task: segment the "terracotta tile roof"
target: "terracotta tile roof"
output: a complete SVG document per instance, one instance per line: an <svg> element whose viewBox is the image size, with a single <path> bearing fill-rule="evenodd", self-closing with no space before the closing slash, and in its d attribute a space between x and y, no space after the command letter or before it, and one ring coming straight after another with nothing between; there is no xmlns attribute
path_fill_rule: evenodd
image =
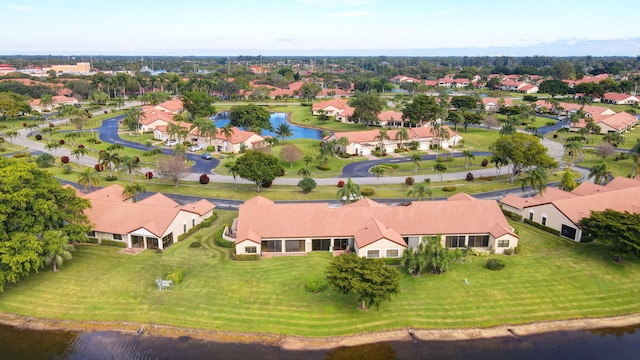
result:
<svg viewBox="0 0 640 360"><path fill-rule="evenodd" d="M381 222L377 218L373 218L365 223L362 228L355 232L354 239L358 248L362 248L384 238L398 244L403 247L407 247L401 235Z"/></svg>
<svg viewBox="0 0 640 360"><path fill-rule="evenodd" d="M500 98L486 97L484 98L482 98L482 102L484 105L493 104L498 105L500 101ZM512 105L512 99L510 98L503 98L504 102L504 105L507 106Z"/></svg>
<svg viewBox="0 0 640 360"><path fill-rule="evenodd" d="M619 131L623 131L638 123L638 119L637 117L626 112L621 112L614 115L609 116L600 121L600 123L604 123L610 127Z"/></svg>
<svg viewBox="0 0 640 360"><path fill-rule="evenodd" d="M177 112L183 109L183 104L182 100L175 98L168 100L159 104L155 107L156 109L161 110L165 109L169 111L170 112Z"/></svg>
<svg viewBox="0 0 640 360"><path fill-rule="evenodd" d="M342 137L347 137L350 143L380 142L376 138L379 134L379 129L368 130L347 132L335 132L330 137L335 136L336 140ZM435 134L432 126L425 126L423 127L407 128L409 136L409 141L411 140L426 139L433 138ZM391 140L394 140L399 130L387 130L387 134ZM448 129L450 138L457 135L453 130L446 126L443 127Z"/></svg>
<svg viewBox="0 0 640 360"><path fill-rule="evenodd" d="M195 213L201 216L214 209L216 205L206 200L201 198L199 201L181 206L180 209L188 212Z"/></svg>
<svg viewBox="0 0 640 360"><path fill-rule="evenodd" d="M338 109L343 109L343 110L349 107L348 104L348 100L336 98L329 100L315 103L312 105L312 109L314 112L317 111L324 109L330 106L332 106Z"/></svg>
<svg viewBox="0 0 640 360"><path fill-rule="evenodd" d="M603 98L606 100L611 101L623 101L633 97L635 97L629 94L615 93L614 93L609 92L604 94Z"/></svg>
<svg viewBox="0 0 640 360"><path fill-rule="evenodd" d="M255 142L261 142L265 138L256 133L250 131L246 131L241 129L237 127L233 127L233 134L228 141L233 144L237 144L242 143L248 140L251 136L255 136L259 137ZM215 138L223 141L227 141L223 134L221 129L217 129L218 132Z"/></svg>
<svg viewBox="0 0 640 360"><path fill-rule="evenodd" d="M548 187L544 193L536 195L532 197L523 197L512 194L505 196L500 202L506 205L519 209L551 203L556 200L570 198L579 196L578 194L567 192L556 188Z"/></svg>
<svg viewBox="0 0 640 360"><path fill-rule="evenodd" d="M179 206L179 204L161 193L157 193L147 198L139 201L138 200L138 204L154 206L169 207L174 208Z"/></svg>
<svg viewBox="0 0 640 360"><path fill-rule="evenodd" d="M254 198L239 206L237 243L247 240L258 242L252 232L257 235L257 239L268 238L331 237L351 237L372 219L377 219L399 234L406 236L410 235L439 234L486 234L493 230L497 224L515 236L497 203L490 200L479 200L462 203L458 201L414 201L408 206L376 206L370 200L365 202L375 206L353 206L331 207L326 203L282 203L276 204L263 198ZM438 219L449 219L446 221L430 221L430 219Z"/></svg>
<svg viewBox="0 0 640 360"><path fill-rule="evenodd" d="M378 114L378 119L381 121L402 121L402 117L403 113L397 111L389 110L387 111L383 111Z"/></svg>
<svg viewBox="0 0 640 360"><path fill-rule="evenodd" d="M571 191L572 195L573 194L581 196L588 195L596 193L608 191L609 189L601 185L598 185L593 183L585 182L584 182L577 186L574 190Z"/></svg>
<svg viewBox="0 0 640 360"><path fill-rule="evenodd" d="M129 198L123 195L124 189L120 184L114 184L109 186L99 189L84 195L85 198L92 200L99 200L115 202L121 202Z"/></svg>
<svg viewBox="0 0 640 360"><path fill-rule="evenodd" d="M342 207L386 207L386 205L377 202L371 199L367 198L362 199L352 203L343 205Z"/></svg>
<svg viewBox="0 0 640 360"><path fill-rule="evenodd" d="M447 201L475 201L477 200L473 197L465 193L461 192L447 198Z"/></svg>
<svg viewBox="0 0 640 360"><path fill-rule="evenodd" d="M608 191L568 199L556 200L552 204L576 225L582 218L589 216L591 211L603 211L607 209L611 209L621 212L627 211L633 213L638 213L640 209L640 186L635 187Z"/></svg>

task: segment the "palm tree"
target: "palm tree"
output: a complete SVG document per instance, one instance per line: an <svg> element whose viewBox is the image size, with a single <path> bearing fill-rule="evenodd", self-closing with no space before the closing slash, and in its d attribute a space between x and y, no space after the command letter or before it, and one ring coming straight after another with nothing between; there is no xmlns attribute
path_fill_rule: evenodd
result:
<svg viewBox="0 0 640 360"><path fill-rule="evenodd" d="M423 199L428 197L431 198L432 196L432 192L427 183L425 182L419 182L421 183L414 184L412 188L408 191L407 196L408 197L414 197L419 201Z"/></svg>
<svg viewBox="0 0 640 360"><path fill-rule="evenodd" d="M527 176L523 178L522 187L523 193L525 189L529 185L529 192L528 197L532 196L531 195L531 191L534 190L541 194L545 191L547 186L548 174L547 170L541 167L533 169L526 172Z"/></svg>
<svg viewBox="0 0 640 360"><path fill-rule="evenodd" d="M180 139L179 136L181 128L181 126L180 122L176 123L169 123L166 128L167 135L169 136L169 140L173 140L175 136L179 142Z"/></svg>
<svg viewBox="0 0 640 360"><path fill-rule="evenodd" d="M235 132L233 126L229 123L228 122L225 126L220 129L220 134L224 137L227 142L231 139Z"/></svg>
<svg viewBox="0 0 640 360"><path fill-rule="evenodd" d="M472 161L475 157L475 155L470 151L465 150L462 154L464 158L465 169L468 169L472 162Z"/></svg>
<svg viewBox="0 0 640 360"><path fill-rule="evenodd" d="M350 177L347 181L343 187L338 190L336 195L338 200L344 201L346 204L350 203L354 200L360 199L360 186L354 183Z"/></svg>
<svg viewBox="0 0 640 360"><path fill-rule="evenodd" d="M53 105L54 101L52 95L50 94L43 94L41 97L40 102L43 108L43 110L49 110L49 106Z"/></svg>
<svg viewBox="0 0 640 360"><path fill-rule="evenodd" d="M71 155L75 156L80 164L81 162L82 164L82 159L86 154L87 156L88 151L86 148L82 147L77 147L79 148L75 148L71 151Z"/></svg>
<svg viewBox="0 0 640 360"><path fill-rule="evenodd" d="M568 141L564 146L564 150L569 153L568 154L571 160L571 170L575 164L575 163L584 153L584 145L581 141L575 140L573 141Z"/></svg>
<svg viewBox="0 0 640 360"><path fill-rule="evenodd" d="M134 183L134 176L135 174L140 172L141 167L139 158L131 156L124 156L121 160L120 166L124 169L126 170L130 177L130 181L133 186Z"/></svg>
<svg viewBox="0 0 640 360"><path fill-rule="evenodd" d="M631 149L633 164L632 172L631 174L631 178L634 178L637 174L637 170L640 165L640 139L637 139L636 143Z"/></svg>
<svg viewBox="0 0 640 360"><path fill-rule="evenodd" d="M52 265L52 271L57 272L57 267L61 267L64 262L70 260L72 257L71 252L76 249L69 242L69 238L60 231L54 230L56 231L46 231L43 235L43 245L44 261L45 265Z"/></svg>
<svg viewBox="0 0 640 360"><path fill-rule="evenodd" d="M5 132L5 134L8 138L9 137L11 143L13 144L13 139L18 136L18 132L14 130L10 130L10 131Z"/></svg>
<svg viewBox="0 0 640 360"><path fill-rule="evenodd" d="M197 118L194 122L192 129L197 128L200 135L207 138L210 146L212 145L212 139L217 133L217 129L215 123L209 119L203 118Z"/></svg>
<svg viewBox="0 0 640 360"><path fill-rule="evenodd" d="M390 140L390 138L387 133L388 129L379 129L379 134L374 137L374 140L379 140L380 142L380 154L381 156L385 154L386 152L384 140Z"/></svg>
<svg viewBox="0 0 640 360"><path fill-rule="evenodd" d="M334 156L335 149L334 144L333 142L325 141L323 141L321 146L319 150L318 160L320 161L321 165L325 165L328 162L329 158Z"/></svg>
<svg viewBox="0 0 640 360"><path fill-rule="evenodd" d="M310 177L311 174L309 169L306 167L302 168L300 168L297 173L297 174L302 176L303 178Z"/></svg>
<svg viewBox="0 0 640 360"><path fill-rule="evenodd" d="M414 173L418 174L417 173L419 168L422 160L422 155L419 153L413 153L411 157L411 161L413 162L414 166Z"/></svg>
<svg viewBox="0 0 640 360"><path fill-rule="evenodd" d="M344 136L343 136L339 138L336 143L338 145L341 154L345 154L346 152L347 146L349 145L350 141L348 137Z"/></svg>
<svg viewBox="0 0 640 360"><path fill-rule="evenodd" d="M225 167L227 167L230 174L233 176L234 180L234 184L237 188L237 180L238 172L238 168L235 162L228 162L230 163L225 163Z"/></svg>
<svg viewBox="0 0 640 360"><path fill-rule="evenodd" d="M286 137L289 137L293 135L292 131L290 127L287 123L281 123L276 129L275 131L276 135L282 138L283 144Z"/></svg>
<svg viewBox="0 0 640 360"><path fill-rule="evenodd" d="M132 199L133 202L137 202L138 200L139 195L145 192L146 188L142 185L138 183L133 183L125 186L122 193L125 197L133 198Z"/></svg>
<svg viewBox="0 0 640 360"><path fill-rule="evenodd" d="M127 110L123 122L127 127L131 131L135 131L137 132L140 128L140 120L146 116L144 112L141 108L135 107Z"/></svg>
<svg viewBox="0 0 640 360"><path fill-rule="evenodd" d="M66 139L70 142L71 146L75 146L75 139L77 139L82 136L81 135L79 131L74 131L67 133L64 135L65 139Z"/></svg>
<svg viewBox="0 0 640 360"><path fill-rule="evenodd" d="M100 164L108 168L109 170L109 176L112 177L113 167L117 167L121 161L120 157L118 153L111 153L107 151L102 151L99 156Z"/></svg>
<svg viewBox="0 0 640 360"><path fill-rule="evenodd" d="M443 180L443 173L447 171L447 167L444 164L444 163L437 161L434 166L433 169L435 171L440 174L440 182L444 181Z"/></svg>
<svg viewBox="0 0 640 360"><path fill-rule="evenodd" d="M88 192L91 190L91 186L97 187L99 184L99 177L97 171L91 167L86 167L85 170L79 173L77 183L83 186L84 192Z"/></svg>
<svg viewBox="0 0 640 360"><path fill-rule="evenodd" d="M55 142L50 142L46 144L45 145L45 149L49 150L53 156L55 152L55 151L62 146L59 142L53 141Z"/></svg>
<svg viewBox="0 0 640 360"><path fill-rule="evenodd" d="M109 151L113 151L118 154L123 150L124 150L124 146L123 144L115 143L117 144L112 144L108 146L106 150Z"/></svg>
<svg viewBox="0 0 640 360"><path fill-rule="evenodd" d="M612 173L608 165L604 161L602 164L596 165L589 170L588 179L594 178L594 183L602 185L607 184L608 180Z"/></svg>
<svg viewBox="0 0 640 360"><path fill-rule="evenodd" d="M567 168L564 173L559 185L559 189L569 192L573 190L577 187L577 183L576 183L572 173L569 168Z"/></svg>
<svg viewBox="0 0 640 360"><path fill-rule="evenodd" d="M385 171L385 170L384 166L380 165L375 165L377 166L374 166L370 169L371 173L377 177L378 184L376 185L379 186L379 181L380 177L384 175Z"/></svg>
<svg viewBox="0 0 640 360"><path fill-rule="evenodd" d="M404 148L404 141L408 139L409 136L408 131L404 126L397 131L395 138L397 141L399 138L400 142L400 147L403 148Z"/></svg>

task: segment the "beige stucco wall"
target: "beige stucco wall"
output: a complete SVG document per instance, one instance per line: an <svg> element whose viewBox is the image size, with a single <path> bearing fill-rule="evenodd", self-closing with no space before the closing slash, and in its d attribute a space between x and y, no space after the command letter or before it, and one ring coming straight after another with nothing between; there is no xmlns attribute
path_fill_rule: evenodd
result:
<svg viewBox="0 0 640 360"><path fill-rule="evenodd" d="M245 240L239 243L236 243L236 254L240 255L241 254L245 254L245 247L254 246L256 247L256 252L257 254L261 254L261 245L249 240Z"/></svg>
<svg viewBox="0 0 640 360"><path fill-rule="evenodd" d="M574 224L561 212L557 208L551 204L545 204L526 209L524 214L524 218L528 218L529 211L533 211L533 221L537 223L542 223L542 216L546 215L547 219L545 227L546 226L556 230L561 231L563 225L569 226L576 229L576 239L573 240L578 242L581 237L581 230Z"/></svg>
<svg viewBox="0 0 640 360"><path fill-rule="evenodd" d="M379 250L380 258L386 257L386 249L398 249L398 257L402 257L405 247L398 244L389 240L383 238L383 239L377 241L362 248L357 248L357 244L355 245L356 249L354 249L356 253L360 257L367 257L367 250Z"/></svg>

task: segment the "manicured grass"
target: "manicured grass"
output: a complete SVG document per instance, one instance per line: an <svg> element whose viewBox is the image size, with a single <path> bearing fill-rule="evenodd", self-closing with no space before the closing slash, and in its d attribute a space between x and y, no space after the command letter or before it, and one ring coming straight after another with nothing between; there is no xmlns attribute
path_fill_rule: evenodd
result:
<svg viewBox="0 0 640 360"><path fill-rule="evenodd" d="M576 244L520 223L514 224L520 235L523 249L521 255L499 256L508 265L501 271L493 272L485 269L486 257L469 257L462 263L454 263L445 275L401 276L401 293L381 306L379 310L358 311L356 296L337 295L330 291L317 294L306 293L304 286L310 279L321 278L332 257L327 253L314 253L304 257L280 257L252 262L234 262L229 260L230 250L213 246L212 235L217 227L230 222L236 213L218 211L220 217L211 228L203 230L160 254L150 251L135 255L118 254L119 249L100 246L78 246L73 259L56 274L44 269L14 285L7 285L0 299L0 311L28 316L83 321L116 321L165 324L189 327L242 332L258 332L310 336L329 336L401 328L448 328L483 327L575 318L621 315L640 311L640 286L640 260L634 257L627 258L620 264L613 262L614 252L598 244ZM172 291L160 292L155 289L155 277L164 275L176 266L185 269L185 281ZM189 243L201 239L203 248L190 248ZM466 278L471 284L462 284Z"/></svg>
<svg viewBox="0 0 640 360"><path fill-rule="evenodd" d="M607 164L611 169L613 176L624 176L626 177L630 175L633 167L633 162L630 158L624 160L614 161L615 156L611 156L606 159ZM578 165L587 168L591 168L602 163L602 158L596 155L591 151L586 151L582 161L579 162Z"/></svg>

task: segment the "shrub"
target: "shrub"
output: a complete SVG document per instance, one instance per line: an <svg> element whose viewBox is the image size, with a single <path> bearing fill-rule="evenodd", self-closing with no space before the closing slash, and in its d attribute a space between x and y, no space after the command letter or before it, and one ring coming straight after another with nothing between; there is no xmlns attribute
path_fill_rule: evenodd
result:
<svg viewBox="0 0 640 360"><path fill-rule="evenodd" d="M451 162L453 161L453 157L449 155L444 155L446 156L438 156L438 162Z"/></svg>
<svg viewBox="0 0 640 360"><path fill-rule="evenodd" d="M97 172L99 172L103 171L104 168L102 164L95 164L94 167Z"/></svg>
<svg viewBox="0 0 640 360"><path fill-rule="evenodd" d="M208 184L210 182L210 178L206 174L202 174L199 178L200 185L201 184Z"/></svg>
<svg viewBox="0 0 640 360"><path fill-rule="evenodd" d="M418 149L420 144L418 141L413 140L408 143L408 147L413 151L419 150Z"/></svg>
<svg viewBox="0 0 640 360"><path fill-rule="evenodd" d="M194 241L189 245L189 247L194 248L198 248L202 246L200 241L198 240Z"/></svg>
<svg viewBox="0 0 640 360"><path fill-rule="evenodd" d="M402 265L402 258L382 258L381 260L387 265L394 266Z"/></svg>
<svg viewBox="0 0 640 360"><path fill-rule="evenodd" d="M316 181L309 177L305 177L299 181L297 186L302 189L303 193L308 193L312 191L317 185Z"/></svg>
<svg viewBox="0 0 640 360"><path fill-rule="evenodd" d="M267 188L271 187L272 185L272 181L263 181L261 184L262 187Z"/></svg>
<svg viewBox="0 0 640 360"><path fill-rule="evenodd" d="M410 186L412 186L414 184L415 180L413 177L407 177L405 180L405 185Z"/></svg>
<svg viewBox="0 0 640 360"><path fill-rule="evenodd" d="M211 146L207 146L206 149L206 151L211 152L215 151L215 147L210 145Z"/></svg>
<svg viewBox="0 0 640 360"><path fill-rule="evenodd" d="M52 155L47 153L43 153L36 158L36 163L38 167L43 168L47 168L53 166L55 159Z"/></svg>
<svg viewBox="0 0 640 360"><path fill-rule="evenodd" d="M214 233L214 244L217 246L225 248L235 248L235 243L231 241L228 241L222 238L222 234L224 230L224 227L223 227Z"/></svg>
<svg viewBox="0 0 640 360"><path fill-rule="evenodd" d="M383 163L378 165L382 166L386 168L390 168L395 170L398 169L399 169L399 164L387 163Z"/></svg>
<svg viewBox="0 0 640 360"><path fill-rule="evenodd" d="M85 146L81 144L80 144L76 147L80 149L85 148Z"/></svg>
<svg viewBox="0 0 640 360"><path fill-rule="evenodd" d="M511 212L507 211L503 209L502 211L505 216L515 221L522 221L522 216L518 214Z"/></svg>
<svg viewBox="0 0 640 360"><path fill-rule="evenodd" d="M171 272L166 275L166 279L172 281L174 285L176 285L182 283L184 279L184 270L180 268L174 268Z"/></svg>
<svg viewBox="0 0 640 360"><path fill-rule="evenodd" d="M15 158L23 158L29 156L29 153L25 152L20 152L13 154L12 157Z"/></svg>
<svg viewBox="0 0 640 360"><path fill-rule="evenodd" d="M113 175L112 176L108 176L106 177L106 181L113 182L111 181L115 181L117 180L117 176Z"/></svg>
<svg viewBox="0 0 640 360"><path fill-rule="evenodd" d="M107 246L123 248L125 248L127 247L127 243L123 241L110 240L106 240L105 238L105 240L101 240L101 244Z"/></svg>
<svg viewBox="0 0 640 360"><path fill-rule="evenodd" d="M305 285L305 290L308 292L315 293L319 293L324 291L328 289L328 284L326 280L324 279L315 279L308 281Z"/></svg>
<svg viewBox="0 0 640 360"><path fill-rule="evenodd" d="M232 256L232 260L237 261L256 261L260 260L260 255L258 254L233 254Z"/></svg>
<svg viewBox="0 0 640 360"><path fill-rule="evenodd" d="M70 165L68 164L63 164L62 167L63 174L70 174L72 170Z"/></svg>
<svg viewBox="0 0 640 360"><path fill-rule="evenodd" d="M318 169L322 171L327 171L331 170L331 167L328 165L318 165L317 168Z"/></svg>
<svg viewBox="0 0 640 360"><path fill-rule="evenodd" d="M22 124L23 127L27 127L28 125L26 122Z"/></svg>
<svg viewBox="0 0 640 360"><path fill-rule="evenodd" d="M69 158L68 156L62 156L61 158L61 162L64 164L68 164L70 159Z"/></svg>
<svg viewBox="0 0 640 360"><path fill-rule="evenodd" d="M475 177L474 176L471 172L468 172L466 176L466 181L473 181Z"/></svg>
<svg viewBox="0 0 640 360"><path fill-rule="evenodd" d="M339 180L337 184L338 189L339 188L342 188L344 186L345 182L343 180Z"/></svg>
<svg viewBox="0 0 640 360"><path fill-rule="evenodd" d="M514 249L512 248L508 248L504 250L503 254L506 255L513 255L514 253Z"/></svg>
<svg viewBox="0 0 640 360"><path fill-rule="evenodd" d="M373 188L362 188L360 194L360 195L365 196L372 196L374 193L375 192Z"/></svg>
<svg viewBox="0 0 640 360"><path fill-rule="evenodd" d="M520 254L521 252L521 245L519 242L518 244L514 249L514 254Z"/></svg>
<svg viewBox="0 0 640 360"><path fill-rule="evenodd" d="M145 173L145 179L150 180L153 178L153 172L149 171Z"/></svg>
<svg viewBox="0 0 640 360"><path fill-rule="evenodd" d="M187 147L191 146L191 142L187 141L183 141L182 144L183 146Z"/></svg>
<svg viewBox="0 0 640 360"><path fill-rule="evenodd" d="M65 140L63 139L59 139L58 143L61 145L64 145L65 144Z"/></svg>
<svg viewBox="0 0 640 360"><path fill-rule="evenodd" d="M481 165L483 167L487 167L488 163L489 163L488 158L487 160L486 158L482 160Z"/></svg>
<svg viewBox="0 0 640 360"><path fill-rule="evenodd" d="M491 181L495 180L495 177L493 176L480 176L479 179L482 180L487 181Z"/></svg>
<svg viewBox="0 0 640 360"><path fill-rule="evenodd" d="M215 221L217 218L217 213L214 212L209 218L205 219L201 222L200 226L204 228L209 227L212 225L213 221Z"/></svg>
<svg viewBox="0 0 640 360"><path fill-rule="evenodd" d="M447 192L452 192L456 190L456 186L444 186L442 189L442 191Z"/></svg>
<svg viewBox="0 0 640 360"><path fill-rule="evenodd" d="M498 259L490 258L492 259L488 259L486 265L489 270L495 271L503 269L506 265L505 266L504 262Z"/></svg>
<svg viewBox="0 0 640 360"><path fill-rule="evenodd" d="M50 128L56 127L54 126L56 125L52 122L51 122L48 124Z"/></svg>
<svg viewBox="0 0 640 360"><path fill-rule="evenodd" d="M0 147L0 152L5 152L6 150L6 148L2 147Z"/></svg>
<svg viewBox="0 0 640 360"><path fill-rule="evenodd" d="M560 231L557 230L546 226L536 222L530 220L526 218L522 220L524 222L535 227L545 231L551 233L555 235L560 235Z"/></svg>
<svg viewBox="0 0 640 360"><path fill-rule="evenodd" d="M40 134L36 134L35 137L36 141L37 139L38 141L43 139L42 135Z"/></svg>

